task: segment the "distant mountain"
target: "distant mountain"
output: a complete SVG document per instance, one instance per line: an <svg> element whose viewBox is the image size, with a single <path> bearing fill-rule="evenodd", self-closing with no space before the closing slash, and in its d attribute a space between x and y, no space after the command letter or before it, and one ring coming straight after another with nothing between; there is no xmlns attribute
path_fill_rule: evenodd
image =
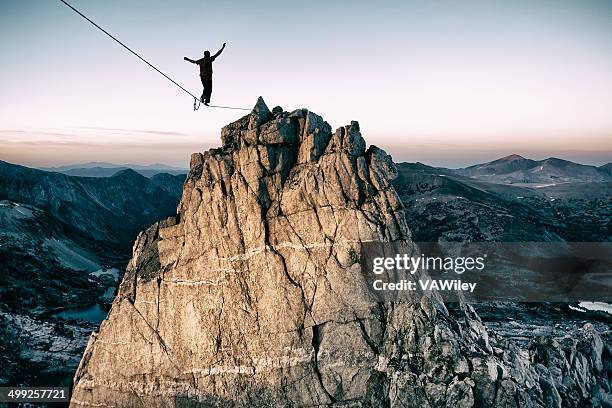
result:
<svg viewBox="0 0 612 408"><path fill-rule="evenodd" d="M595 182L612 181L612 176L608 165L600 167L590 166L552 157L544 160L534 160L525 158L519 155L511 155L489 162L454 170L453 173L473 178L499 183L511 184L524 183L557 184L571 182Z"/></svg>
<svg viewBox="0 0 612 408"><path fill-rule="evenodd" d="M97 167L104 168L130 168L136 170L179 170L185 172L189 169L171 166L165 164L157 163L147 165L127 164L117 164L106 162L87 162L85 163L81 163L65 165L54 167L50 167L40 168L41 170L62 172L68 170L80 168L93 168Z"/></svg>
<svg viewBox="0 0 612 408"><path fill-rule="evenodd" d="M117 172L111 177L99 178L69 176L64 174L33 169L0 161L0 200L8 200L33 206L45 211L64 223L88 235L97 240L131 245L137 233L153 222L175 213L184 177L172 175L158 175L149 179L131 169L124 169Z"/></svg>
<svg viewBox="0 0 612 408"><path fill-rule="evenodd" d="M94 167L92 168L77 168L64 171L60 173L72 176L91 177L110 177L122 170L131 169L144 176L150 178L158 174L186 175L186 170L175 170L155 169L151 170L139 169L136 170L129 167L106 168L102 167Z"/></svg>
<svg viewBox="0 0 612 408"><path fill-rule="evenodd" d="M612 162L610 163L608 163L598 168L601 170L605 172L609 175L612 176Z"/></svg>
<svg viewBox="0 0 612 408"><path fill-rule="evenodd" d="M146 177L151 177L157 174L166 173L175 175L186 174L188 170L162 164L140 165L127 164L121 165L117 165L112 163L100 162L89 162L80 164L68 165L56 167L41 168L41 170L57 172L72 176L93 177L109 177L113 175L117 172L128 168L136 171Z"/></svg>
<svg viewBox="0 0 612 408"><path fill-rule="evenodd" d="M429 166L420 162L412 163L406 162L397 164L404 169L417 173L437 174L444 175L451 175L455 174L454 170L446 168Z"/></svg>
<svg viewBox="0 0 612 408"><path fill-rule="evenodd" d="M398 163L399 177L392 182L405 207L406 215L415 241L465 241L469 242L490 241L512 242L529 241L572 241L585 242L612 241L612 236L609 223L610 201L612 194L612 182L590 182L562 183L542 187L528 184L516 185L497 183L455 174L451 170L432 167L417 163ZM520 163L506 163L502 162L495 163L500 167L520 165Z"/></svg>

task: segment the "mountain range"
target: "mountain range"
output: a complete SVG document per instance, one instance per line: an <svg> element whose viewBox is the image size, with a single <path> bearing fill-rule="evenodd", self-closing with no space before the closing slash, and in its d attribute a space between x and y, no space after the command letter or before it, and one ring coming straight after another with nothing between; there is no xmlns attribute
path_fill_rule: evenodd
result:
<svg viewBox="0 0 612 408"><path fill-rule="evenodd" d="M64 174L33 169L0 161L0 200L7 200L40 208L64 223L90 236L95 240L119 243L131 243L135 235L147 225L159 218L160 214L168 214L174 211L184 176L178 176L161 173L148 178L130 169L121 170L108 177L97 178L70 176Z"/></svg>
<svg viewBox="0 0 612 408"><path fill-rule="evenodd" d="M612 163L598 167L580 164L557 158L550 158L542 160L534 160L525 158L519 155L514 154L489 162L449 171L455 174L498 183L517 184L555 184L573 182L593 182L612 181Z"/></svg>
<svg viewBox="0 0 612 408"><path fill-rule="evenodd" d="M541 160L530 159L516 154L513 154L488 162L455 169L440 167L433 167L444 173L449 173L498 183L511 184L556 184L572 182L591 182L612 181L612 162L599 166L585 165L566 160L553 157ZM85 163L43 168L40 170L59 172L68 175L90 177L109 177L122 170L131 169L147 177L151 177L156 174L163 173L178 175L187 173L188 169L180 168L158 163L149 165L117 164L105 162L89 162Z"/></svg>
<svg viewBox="0 0 612 408"><path fill-rule="evenodd" d="M95 177L109 177L122 170L131 169L141 174L146 177L152 177L157 174L164 173L176 175L186 174L187 169L180 168L158 163L147 165L121 164L116 164L104 162L89 162L78 164L66 165L54 167L39 168L42 170L61 173L72 176Z"/></svg>
<svg viewBox="0 0 612 408"><path fill-rule="evenodd" d="M537 241L604 242L612 241L612 229L609 216L611 207L612 181L592 182L569 182L547 185L523 183L519 184L508 184L464 176L450 170L427 166L421 163L397 163L399 176L392 182L404 205L407 216L411 221L411 231L415 239L422 242L455 241L480 242L484 241L511 242Z"/></svg>
<svg viewBox="0 0 612 408"><path fill-rule="evenodd" d="M46 171L0 162L0 384L69 385L92 330L99 328L85 317L114 297L112 317L91 340L77 373L75 406L114 402L115 395L134 404L139 375L155 378L154 391L171 405L198 392L206 405L242 402L263 406L292 398L295 403L338 404L368 400L373 407L392 402L405 405L499 406L517 400L587 403L577 389L595 393L607 371L596 370L611 341L596 334L607 318L561 307L535 307L474 305L488 320L481 321L471 306L440 308L428 302L375 306L355 292L355 256L344 246L374 238L422 241L612 241L610 222L611 166L586 166L558 159L532 160L515 155L461 169L438 168L419 163L393 163L385 151L365 144L356 121L333 132L328 123L311 111L270 112L261 100L251 113L221 130L223 147L193 155L187 176L169 174L164 165L138 166L88 163ZM578 342L554 345L569 332ZM580 359L581 373L563 355ZM70 176L70 172L89 172L93 177ZM119 387L107 394L104 383ZM412 372L429 373L427 377L412 377ZM552 378L551 373L563 370L563 376ZM126 269L130 247L134 255ZM245 371L236 381L233 373ZM582 330L586 318L591 326ZM528 367L541 364L537 372Z"/></svg>

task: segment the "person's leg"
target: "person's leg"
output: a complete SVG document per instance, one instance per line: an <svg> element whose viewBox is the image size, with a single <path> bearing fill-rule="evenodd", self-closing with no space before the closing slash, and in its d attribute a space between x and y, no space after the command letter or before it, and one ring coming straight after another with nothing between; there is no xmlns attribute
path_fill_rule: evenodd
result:
<svg viewBox="0 0 612 408"><path fill-rule="evenodd" d="M209 103L210 101L211 96L212 92L212 76L205 76L203 80L204 86L204 91L205 103Z"/></svg>
<svg viewBox="0 0 612 408"><path fill-rule="evenodd" d="M205 77L201 75L200 74L201 82L203 87L203 91L202 95L200 99L200 102L204 102L205 98L206 90L206 84Z"/></svg>

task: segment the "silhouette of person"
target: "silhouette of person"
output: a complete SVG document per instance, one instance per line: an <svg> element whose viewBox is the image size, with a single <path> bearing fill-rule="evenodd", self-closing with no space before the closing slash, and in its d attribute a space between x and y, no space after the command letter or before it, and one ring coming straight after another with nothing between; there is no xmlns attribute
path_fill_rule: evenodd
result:
<svg viewBox="0 0 612 408"><path fill-rule="evenodd" d="M184 57L184 60L199 65L200 71L200 77L203 87L203 92L200 100L207 106L210 102L212 91L212 75L213 71L212 66L212 62L221 54L227 44L224 42L222 48L215 54L212 57L207 49L204 53L204 57L198 60L193 60L187 57Z"/></svg>

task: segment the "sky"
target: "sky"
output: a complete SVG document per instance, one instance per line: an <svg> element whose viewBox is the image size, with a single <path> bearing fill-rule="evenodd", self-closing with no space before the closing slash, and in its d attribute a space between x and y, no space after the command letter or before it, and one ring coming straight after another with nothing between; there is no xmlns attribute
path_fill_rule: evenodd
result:
<svg viewBox="0 0 612 408"><path fill-rule="evenodd" d="M537 159L554 156L597 166L612 161L612 1L605 0L425 1L378 2L364 1L237 1L67 0L196 95L202 93L197 67L184 61L182 57L199 58L207 48L215 53L225 41L228 47L214 64L213 104L251 108L261 94L271 109L278 104L288 111L305 107L323 116L334 129L357 119L367 143L382 147L397 161L423 162L431 165L458 167L486 161L514 153ZM194 112L190 97L56 0L0 0L0 160L32 166L49 166L92 161L143 164L158 162L187 168L190 154L220 145L220 128L240 117L245 112L207 108Z"/></svg>

